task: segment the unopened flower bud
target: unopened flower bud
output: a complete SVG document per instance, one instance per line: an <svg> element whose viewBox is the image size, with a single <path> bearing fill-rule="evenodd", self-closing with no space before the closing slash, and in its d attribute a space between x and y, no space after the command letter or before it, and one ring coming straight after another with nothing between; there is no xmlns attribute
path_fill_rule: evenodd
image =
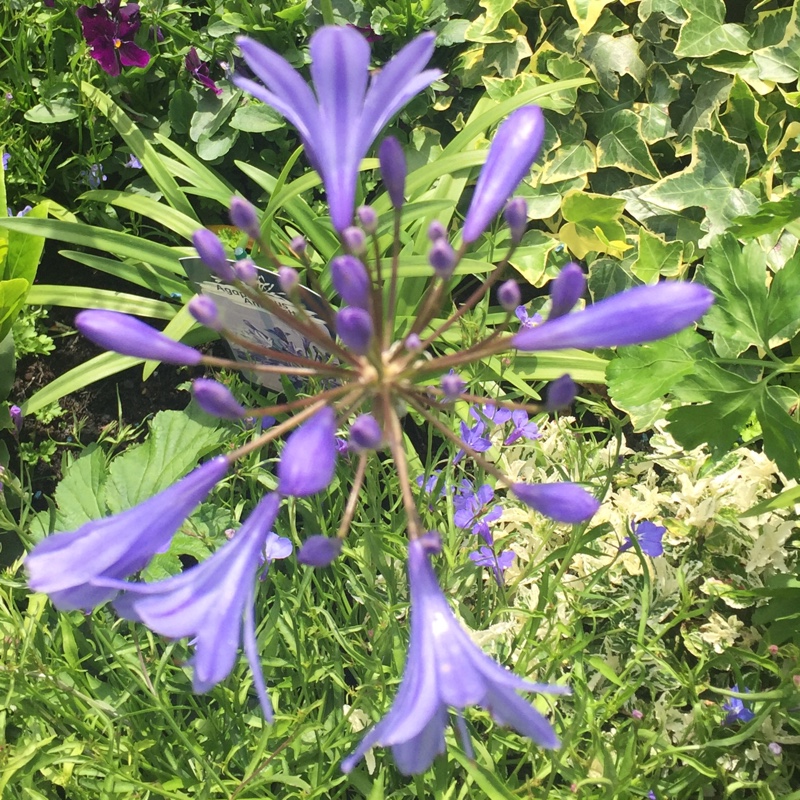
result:
<svg viewBox="0 0 800 800"><path fill-rule="evenodd" d="M438 277L445 280L452 276L457 262L457 256L454 250L450 244L446 239L442 238L434 242L428 254L428 260Z"/></svg>
<svg viewBox="0 0 800 800"><path fill-rule="evenodd" d="M365 309L369 308L371 289L370 279L366 269L360 260L351 255L343 255L333 259L330 266L332 283L335 290L348 305Z"/></svg>
<svg viewBox="0 0 800 800"><path fill-rule="evenodd" d="M562 483L536 484L517 483L512 485L511 490L519 500L543 514L557 521L572 524L583 522L591 518L601 505L594 497L581 487L573 483L564 482Z"/></svg>
<svg viewBox="0 0 800 800"><path fill-rule="evenodd" d="M367 205L358 206L356 213L362 228L367 234L372 235L376 232L378 225L378 217L372 206Z"/></svg>
<svg viewBox="0 0 800 800"><path fill-rule="evenodd" d="M11 405L9 408L9 414L17 435L21 432L23 426L24 418L21 408L17 405Z"/></svg>
<svg viewBox="0 0 800 800"><path fill-rule="evenodd" d="M488 226L529 171L540 150L545 131L545 121L541 109L535 106L524 106L512 112L499 127L490 146L488 157L482 169L464 222L462 237L465 243L475 242Z"/></svg>
<svg viewBox="0 0 800 800"><path fill-rule="evenodd" d="M296 236L291 240L290 245L291 250L300 257L306 250L307 248L307 243L305 238L301 236Z"/></svg>
<svg viewBox="0 0 800 800"><path fill-rule="evenodd" d="M422 343L419 335L415 333L410 333L406 338L404 343L407 350L411 352L419 352L422 347Z"/></svg>
<svg viewBox="0 0 800 800"><path fill-rule="evenodd" d="M498 303L508 312L513 312L519 305L521 301L521 294L517 282L512 279L505 282L498 287L497 294Z"/></svg>
<svg viewBox="0 0 800 800"><path fill-rule="evenodd" d="M342 242L347 250L354 255L362 255L366 250L366 241L364 231L357 227L353 226L344 229L341 233Z"/></svg>
<svg viewBox="0 0 800 800"><path fill-rule="evenodd" d="M548 320L552 320L569 313L584 293L586 284L585 276L579 265L571 262L564 267L552 283L550 291L551 307Z"/></svg>
<svg viewBox="0 0 800 800"><path fill-rule="evenodd" d="M446 397L450 400L454 400L459 397L466 387L466 383L461 376L452 371L443 376L441 382L441 387Z"/></svg>
<svg viewBox="0 0 800 800"><path fill-rule="evenodd" d="M203 378L193 380L192 389L193 395L201 409L207 413L218 418L235 420L243 418L246 414L246 410L235 398L228 388L215 380Z"/></svg>
<svg viewBox="0 0 800 800"><path fill-rule="evenodd" d="M547 389L545 407L549 411L553 411L565 408L571 405L577 394L578 387L568 374L565 374L554 381L550 383Z"/></svg>
<svg viewBox="0 0 800 800"><path fill-rule="evenodd" d="M220 327L220 322L218 316L218 309L214 300L210 296L198 294L194 296L187 305L190 314L197 322L212 330L218 330Z"/></svg>
<svg viewBox="0 0 800 800"><path fill-rule="evenodd" d="M78 313L75 318L75 327L86 337L99 346L125 355L182 365L198 365L202 359L201 354L193 348L175 341L134 317L118 312L96 309L90 309Z"/></svg>
<svg viewBox="0 0 800 800"><path fill-rule="evenodd" d="M229 214L232 224L254 239L260 238L260 222L255 207L244 198L237 196L233 196L230 202Z"/></svg>
<svg viewBox="0 0 800 800"><path fill-rule="evenodd" d="M241 259L234 264L234 273L236 278L243 283L250 286L258 286L258 274L256 266L250 259Z"/></svg>
<svg viewBox="0 0 800 800"><path fill-rule="evenodd" d="M299 273L294 269L287 266L281 266L278 270L278 280L281 290L287 295L291 295L295 290L299 283Z"/></svg>
<svg viewBox="0 0 800 800"><path fill-rule="evenodd" d="M379 448L383 438L383 434L379 424L373 416L368 414L364 414L359 416L352 424L350 428L350 443L358 450L374 450Z"/></svg>
<svg viewBox="0 0 800 800"><path fill-rule="evenodd" d="M513 244L518 244L521 240L524 234L527 224L527 201L522 197L518 196L511 199L506 206L504 213L504 217L509 227Z"/></svg>
<svg viewBox="0 0 800 800"><path fill-rule="evenodd" d="M201 259L208 268L223 281L233 282L235 278L232 267L229 262L223 246L217 236L211 230L201 228L193 233L193 243Z"/></svg>
<svg viewBox="0 0 800 800"><path fill-rule="evenodd" d="M336 415L332 408L326 406L305 422L289 436L283 449L277 469L279 494L288 496L303 497L318 493L327 487L333 479L337 454L335 442L336 426Z"/></svg>
<svg viewBox="0 0 800 800"><path fill-rule="evenodd" d="M379 147L378 154L382 177L394 209L399 209L403 206L406 174L406 160L401 146L396 138L390 136L383 139Z"/></svg>
<svg viewBox="0 0 800 800"><path fill-rule="evenodd" d="M636 720L639 721L643 719L644 715L642 711L638 709L633 709L631 712L631 717Z"/></svg>
<svg viewBox="0 0 800 800"><path fill-rule="evenodd" d="M314 535L304 541L297 554L297 560L302 564L313 567L325 567L331 564L340 554L342 546L342 540L338 538L331 538L321 535Z"/></svg>
<svg viewBox="0 0 800 800"><path fill-rule="evenodd" d="M374 331L372 319L369 313L363 309L356 307L345 307L336 314L336 331L343 344L359 356L367 353L371 344Z"/></svg>
<svg viewBox="0 0 800 800"><path fill-rule="evenodd" d="M776 742L770 742L768 745L768 749L773 756L777 757L782 754L782 748L780 744Z"/></svg>
<svg viewBox="0 0 800 800"><path fill-rule="evenodd" d="M431 242L435 242L442 238L446 238L447 232L443 224L438 220L433 220L430 224L427 231L427 236Z"/></svg>

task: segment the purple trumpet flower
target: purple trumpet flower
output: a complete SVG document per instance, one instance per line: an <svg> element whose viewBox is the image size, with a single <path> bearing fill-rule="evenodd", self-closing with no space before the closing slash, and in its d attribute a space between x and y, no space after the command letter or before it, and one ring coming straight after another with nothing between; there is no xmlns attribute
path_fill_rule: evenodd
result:
<svg viewBox="0 0 800 800"><path fill-rule="evenodd" d="M331 26L318 29L311 38L310 45L313 92L300 75L283 57L251 39L242 37L237 40L248 65L265 86L239 75L234 78L234 83L279 112L296 127L312 165L321 175L327 194L333 226L340 232L353 223L358 168L373 142L388 121L416 95L441 75L440 70L423 70L433 52L434 36L431 32L420 35L407 45L376 74L369 77L370 48L362 36L352 28Z"/></svg>
<svg viewBox="0 0 800 800"><path fill-rule="evenodd" d="M571 348L583 349L620 346L647 342L668 336L681 330L702 316L713 302L713 293L703 285L690 283L661 283L656 285L638 286L603 300L573 314L565 314L555 319L550 319L535 328L524 328L512 338L512 346L524 351L535 351Z"/></svg>
<svg viewBox="0 0 800 800"><path fill-rule="evenodd" d="M119 592L108 581L119 581L144 568L156 553L163 552L184 520L227 472L230 462L224 457L220 456L199 467L180 481L141 504L116 515L88 522L76 531L55 534L44 539L29 554L25 560L31 590L48 593L56 608L63 610L89 610L113 598Z"/></svg>
<svg viewBox="0 0 800 800"><path fill-rule="evenodd" d="M195 654L192 659L194 691L200 693L207 691L227 677L233 668L242 638L254 681L254 685L266 719L272 721L272 708L267 696L258 656L253 606L256 575L260 568L260 558L279 510L280 496L273 493L263 498L251 513L237 534L204 562L178 575L153 583L122 583L116 587L125 590L114 602L114 608L123 618L143 622L155 632L173 639L189 637L194 639Z"/></svg>
<svg viewBox="0 0 800 800"><path fill-rule="evenodd" d="M198 365L202 357L198 351L188 346L175 341L134 317L118 312L94 309L79 312L74 319L76 328L91 341L101 347L125 355L182 365Z"/></svg>
<svg viewBox="0 0 800 800"><path fill-rule="evenodd" d="M559 741L547 719L517 694L517 690L562 694L570 694L568 687L530 682L515 675L481 651L458 622L440 588L429 560L429 554L440 550L438 534L430 533L409 543L409 578L411 595L410 642L404 674L398 693L388 714L366 734L354 752L342 762L343 772L349 773L373 745L390 746L397 766L403 774L417 774L425 771L445 748L444 732L448 721L448 706L460 710L473 705L485 707L498 724L510 726L542 747L551 749L558 747ZM459 726L462 742L470 757L472 753L465 724L461 721Z"/></svg>
<svg viewBox="0 0 800 800"><path fill-rule="evenodd" d="M529 171L540 150L545 130L544 115L538 106L525 106L513 112L499 127L492 142L487 159L480 173L472 200L464 222L462 237L465 243L475 242L503 207L516 188Z"/></svg>
<svg viewBox="0 0 800 800"><path fill-rule="evenodd" d="M228 388L215 380L203 378L193 380L192 389L193 395L201 409L209 414L223 419L238 420L246 416L247 411L236 399Z"/></svg>
<svg viewBox="0 0 800 800"><path fill-rule="evenodd" d="M140 27L139 4L130 2L120 9L120 0L106 0L91 7L84 5L77 8L76 14L81 22L83 35L90 48L91 55L105 72L112 76L119 76L122 66L146 67L150 60L150 55L134 43L134 38Z"/></svg>

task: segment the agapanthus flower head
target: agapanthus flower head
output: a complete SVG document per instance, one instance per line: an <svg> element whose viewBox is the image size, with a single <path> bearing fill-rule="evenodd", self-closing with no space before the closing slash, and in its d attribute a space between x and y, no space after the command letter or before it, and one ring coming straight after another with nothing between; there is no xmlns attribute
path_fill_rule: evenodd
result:
<svg viewBox="0 0 800 800"><path fill-rule="evenodd" d="M390 747L399 770L404 774L417 774L425 771L445 748L444 735L451 707L457 713L470 706L481 706L487 710L498 724L510 726L542 747L551 749L558 746L558 737L545 717L516 692L523 691L568 695L567 687L530 682L516 676L481 651L461 626L449 606L439 586L430 562L430 553L436 549L435 539L430 534L409 542L408 570L411 593L410 643L403 678L391 709L383 719L368 732L356 749L342 764L344 772L350 772L369 749L375 745ZM472 753L466 728L463 724L460 728L463 744L471 757Z"/></svg>
<svg viewBox="0 0 800 800"><path fill-rule="evenodd" d="M119 76L122 66L145 67L149 64L150 56L147 52L134 43L134 38L141 25L138 3L128 3L120 8L120 0L106 0L93 6L79 6L76 13L81 22L83 35L90 48L91 55L106 73L112 76Z"/></svg>
<svg viewBox="0 0 800 800"><path fill-rule="evenodd" d="M461 709L477 704L544 747L558 744L549 723L515 692L521 690L564 692L561 688L531 684L501 668L475 646L453 616L435 580L428 556L439 548L438 536L424 532L423 515L438 515L449 505L430 493L451 494L467 468L483 475L479 489L463 482L455 499L457 522L492 543L490 523L498 517L503 500L519 501L562 524L587 522L599 507L590 482L523 483L508 476L493 460L492 442L537 438L538 430L530 415L544 410L517 398L485 397L480 381L484 364L514 359L514 350L606 347L642 342L674 333L699 318L711 304L711 291L699 285L667 283L633 289L574 312L584 279L569 269L553 286L555 313L545 323L518 306L519 332L508 332L514 291L501 292L506 314L483 313L493 306L492 287L502 287L513 242L483 282L460 284L454 311L449 285L469 247L503 209L512 227L521 222L520 204L505 205L536 157L543 131L543 114L533 107L519 109L500 125L478 179L457 250L458 230L431 225L432 251L444 256L424 293L401 293L407 236L400 213L392 215L400 238L384 252L383 235L359 247L372 220L360 212L361 228L353 227L357 174L362 159L390 117L440 74L424 68L433 50L433 35L418 36L370 80L368 47L357 31L322 27L311 40L313 91L281 57L248 39L240 40L243 53L266 88L240 75L235 82L272 105L297 126L309 158L322 176L340 249L320 276L317 256L292 228L282 237L303 268L287 267L256 230L254 210L235 200L232 218L244 231L257 234L258 252L272 263L281 292L263 291L254 268L241 271L212 232L203 228L193 235L197 251L214 274L277 321L250 341L225 327L224 315L191 300L191 312L253 358L236 361L202 353L170 338L135 318L109 311L82 311L76 319L77 328L95 343L123 354L181 364L243 370L248 374L292 381L292 397L255 408L246 407L223 386L203 378L194 385L201 406L223 418L278 420L267 429L249 429L246 442L136 509L45 539L28 557L32 587L48 592L62 608L89 608L125 591L118 607L163 631L197 638L195 685L205 689L228 673L241 641L252 665L257 662L251 626L253 571L270 558L268 532L285 498L304 498L328 490L348 493L336 531L307 537L297 553L301 563L323 567L339 556L358 509L370 463L380 459L382 476L392 461L410 538L411 640L405 676L392 710L368 735L344 767L349 770L372 744L391 745L401 771L419 773L441 751L450 707L468 748ZM123 583L166 546L182 520L238 458L276 446L276 484L266 508L259 504L254 518L216 555L171 582L127 589ZM427 492L415 492L406 434L408 417L444 444L446 467ZM381 168L392 205L399 210L405 190L405 165L399 145L386 138L380 148ZM216 598L214 624L200 631L199 615L213 612L205 595ZM509 555L500 552L491 567L499 581ZM479 327L466 316L482 302ZM468 344L459 331L473 331Z"/></svg>
<svg viewBox="0 0 800 800"><path fill-rule="evenodd" d="M241 76L233 78L236 85L268 104L289 120L297 129L312 165L322 176L334 226L339 232L351 225L354 211L358 168L369 148L390 119L416 95L440 76L439 70L423 70L433 53L434 34L422 34L407 45L376 74L369 78L370 47L358 31L346 27L323 27L312 35L310 45L313 92L301 77L282 56L246 37L237 40L248 65L264 86Z"/></svg>

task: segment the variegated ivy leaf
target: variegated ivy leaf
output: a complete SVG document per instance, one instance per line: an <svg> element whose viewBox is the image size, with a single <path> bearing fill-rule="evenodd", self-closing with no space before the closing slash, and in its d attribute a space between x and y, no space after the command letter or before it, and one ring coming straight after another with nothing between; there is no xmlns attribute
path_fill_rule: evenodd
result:
<svg viewBox="0 0 800 800"><path fill-rule="evenodd" d="M614 0L567 0L567 4L572 15L576 21L581 32L585 36L590 32L599 18L605 6L609 5Z"/></svg>
<svg viewBox="0 0 800 800"><path fill-rule="evenodd" d="M612 130L601 138L597 147L598 167L615 167L626 172L638 174L651 180L657 180L661 177L642 135L642 122L638 115L629 110L622 110L614 116Z"/></svg>
<svg viewBox="0 0 800 800"><path fill-rule="evenodd" d="M582 259L590 252L599 252L617 256L630 247L625 241L625 230L620 220L626 200L582 192L570 192L565 197L562 206L562 214L566 222L560 230L558 236L575 258Z"/></svg>
<svg viewBox="0 0 800 800"><path fill-rule="evenodd" d="M681 4L688 17L680 32L675 52L679 57L704 57L723 51L745 54L751 52L748 44L749 36L746 30L739 25L724 22L726 8L723 0L682 0Z"/></svg>
<svg viewBox="0 0 800 800"><path fill-rule="evenodd" d="M619 76L630 75L640 87L645 83L647 69L639 54L640 44L633 36L627 35L614 37L607 34L594 32L585 37L579 48L579 55L589 66L604 91L614 97L618 97L619 83Z"/></svg>
<svg viewBox="0 0 800 800"><path fill-rule="evenodd" d="M778 29L781 34L780 40L754 52L753 57L759 71L759 76L762 80L780 83L789 83L797 80L800 75L800 2L796 1L792 9L790 19L784 27Z"/></svg>
<svg viewBox="0 0 800 800"><path fill-rule="evenodd" d="M693 138L691 164L681 172L666 177L656 183L640 196L642 200L666 210L677 211L692 207L699 207L705 210L709 234L719 233L729 228L734 218L753 213L758 209L758 200L747 191L740 188L746 179L749 162L747 146L735 143L712 130L696 130ZM701 241L701 247L706 245Z"/></svg>
<svg viewBox="0 0 800 800"><path fill-rule="evenodd" d="M631 265L631 270L636 277L646 283L655 283L660 276L669 277L677 277L681 274L682 266L683 243L679 241L666 242L663 237L652 234L646 228L640 229L637 258Z"/></svg>

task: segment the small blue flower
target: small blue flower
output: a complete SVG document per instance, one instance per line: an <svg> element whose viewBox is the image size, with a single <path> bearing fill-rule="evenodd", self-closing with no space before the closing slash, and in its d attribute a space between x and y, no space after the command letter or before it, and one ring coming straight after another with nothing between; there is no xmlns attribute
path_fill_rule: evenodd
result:
<svg viewBox="0 0 800 800"><path fill-rule="evenodd" d="M745 724L751 721L755 716L754 712L746 707L742 699L734 697L729 697L721 707L723 711L727 712L722 725L730 726L738 723ZM731 688L733 692L739 692L738 683ZM744 690L749 693L749 688Z"/></svg>
<svg viewBox="0 0 800 800"><path fill-rule="evenodd" d="M522 438L529 440L535 440L541 438L541 434L536 423L529 420L528 415L524 410L516 410L511 413L511 417L514 427L504 442L505 445L510 445Z"/></svg>
<svg viewBox="0 0 800 800"><path fill-rule="evenodd" d="M511 550L507 550L497 554L489 547L483 546L470 553L469 557L476 565L492 569L497 583L501 588L504 584L503 572L510 567L514 560L516 554Z"/></svg>
<svg viewBox="0 0 800 800"><path fill-rule="evenodd" d="M128 161L124 165L125 167L133 169L141 169L143 166L139 159L133 154L130 154Z"/></svg>
<svg viewBox="0 0 800 800"><path fill-rule="evenodd" d="M89 166L88 169L82 171L81 176L89 186L92 189L99 189L106 180L107 182L107 177L104 173L103 166L99 163L94 163Z"/></svg>
<svg viewBox="0 0 800 800"><path fill-rule="evenodd" d="M482 421L478 421L471 429L466 423L461 420L460 425L462 442L476 452L484 452L491 448L491 443L490 438L483 436L485 425ZM458 463L463 458L466 453L465 449L460 449L453 460L454 465Z"/></svg>
<svg viewBox="0 0 800 800"><path fill-rule="evenodd" d="M652 557L657 557L663 554L662 538L666 531L665 527L656 525L649 521L642 521L637 526L633 535L637 540L643 553ZM632 548L632 538L628 536L618 550L624 552Z"/></svg>
<svg viewBox="0 0 800 800"><path fill-rule="evenodd" d="M461 492L454 497L454 505L455 509L454 522L459 528L471 529L473 533L482 537L490 546L493 541L488 523L495 521L502 516L502 508L498 505L491 505L494 498L494 490L489 484L484 484L475 491L469 481L465 481Z"/></svg>
<svg viewBox="0 0 800 800"><path fill-rule="evenodd" d="M3 170L7 170L9 161L10 161L11 157L10 153L3 153L2 158L2 164Z"/></svg>

